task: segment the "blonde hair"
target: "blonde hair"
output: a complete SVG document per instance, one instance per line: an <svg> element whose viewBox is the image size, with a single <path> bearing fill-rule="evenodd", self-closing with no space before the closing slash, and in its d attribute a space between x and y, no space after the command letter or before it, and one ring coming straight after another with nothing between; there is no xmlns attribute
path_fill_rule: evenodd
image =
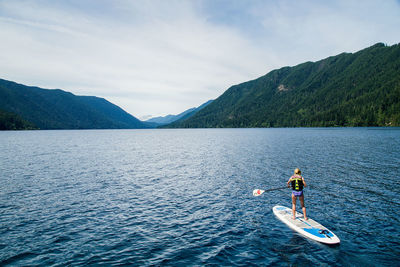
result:
<svg viewBox="0 0 400 267"><path fill-rule="evenodd" d="M300 175L301 173L300 169L298 168L297 167L294 171L294 173Z"/></svg>

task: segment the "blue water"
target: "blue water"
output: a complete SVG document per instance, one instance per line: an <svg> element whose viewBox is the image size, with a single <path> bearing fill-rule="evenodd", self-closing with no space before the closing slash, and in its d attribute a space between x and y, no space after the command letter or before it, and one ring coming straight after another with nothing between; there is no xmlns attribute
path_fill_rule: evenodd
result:
<svg viewBox="0 0 400 267"><path fill-rule="evenodd" d="M317 128L313 129L207 129L185 130L125 130L0 132L0 265L137 265L141 266L158 265L188 266L197 265L239 266L257 265L288 266L332 265L341 266L400 266L400 188L399 184L400 158L400 128ZM251 192L256 188L266 189L284 186L296 167L300 168L309 186L304 193L309 216L321 223L338 235L341 240L340 246L330 247L304 238L291 230L272 214L273 205L291 206L290 190L271 191L255 198Z"/></svg>

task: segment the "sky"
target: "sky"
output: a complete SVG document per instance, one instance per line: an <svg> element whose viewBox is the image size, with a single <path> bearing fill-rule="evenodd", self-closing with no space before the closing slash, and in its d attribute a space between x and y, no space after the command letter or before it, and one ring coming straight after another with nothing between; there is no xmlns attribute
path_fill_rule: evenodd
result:
<svg viewBox="0 0 400 267"><path fill-rule="evenodd" d="M277 68L296 65L308 61L315 61L344 52L355 52L380 42L390 45L400 43L400 0L335 0L329 1L295 0L98 0L0 0L0 78L28 85L51 89L59 88L76 94L102 97L119 106L139 119L178 113L218 97L231 86L257 78Z"/></svg>

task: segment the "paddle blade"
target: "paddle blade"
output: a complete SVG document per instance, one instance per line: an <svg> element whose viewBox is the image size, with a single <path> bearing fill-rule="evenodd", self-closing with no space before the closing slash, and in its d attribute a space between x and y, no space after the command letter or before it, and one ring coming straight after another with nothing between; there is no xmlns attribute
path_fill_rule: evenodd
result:
<svg viewBox="0 0 400 267"><path fill-rule="evenodd" d="M258 189L254 189L256 190L253 190L253 196L259 196L265 192L265 190Z"/></svg>

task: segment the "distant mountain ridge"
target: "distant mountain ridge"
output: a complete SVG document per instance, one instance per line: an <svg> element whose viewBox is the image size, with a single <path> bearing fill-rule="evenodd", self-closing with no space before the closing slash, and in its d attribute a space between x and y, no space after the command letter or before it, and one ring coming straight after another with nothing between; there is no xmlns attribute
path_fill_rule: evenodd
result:
<svg viewBox="0 0 400 267"><path fill-rule="evenodd" d="M193 109L188 110L178 115L183 115L181 116L180 117L168 124L165 124L158 127L161 128L172 128L176 125L178 125L182 122L190 118L203 109L214 101L215 100L209 100L198 107Z"/></svg>
<svg viewBox="0 0 400 267"><path fill-rule="evenodd" d="M162 117L157 117L146 120L146 122L155 123L160 124L158 125L163 125L175 122L176 121L178 121L182 119L186 119L192 116L205 107L213 101L214 100L209 100L198 107L196 108L191 108L177 115L169 115Z"/></svg>
<svg viewBox="0 0 400 267"><path fill-rule="evenodd" d="M165 126L173 128L243 127L319 127L342 126L400 126L400 45L387 46L380 43L355 53L344 53L315 62L308 62L292 67L285 67L272 71L257 79L232 86L219 97L206 107L191 117Z"/></svg>
<svg viewBox="0 0 400 267"><path fill-rule="evenodd" d="M189 113L197 108L191 108L177 115L171 115L171 114L166 116L162 116L156 117L146 120L146 122L151 122L159 124L166 124L171 123L179 119L188 113Z"/></svg>
<svg viewBox="0 0 400 267"><path fill-rule="evenodd" d="M71 93L58 89L44 89L37 87L27 86L6 80L0 79L0 109L10 114L14 114L38 128L43 129L120 129L149 128L153 126L142 122L115 105L102 98L91 96L77 96Z"/></svg>

